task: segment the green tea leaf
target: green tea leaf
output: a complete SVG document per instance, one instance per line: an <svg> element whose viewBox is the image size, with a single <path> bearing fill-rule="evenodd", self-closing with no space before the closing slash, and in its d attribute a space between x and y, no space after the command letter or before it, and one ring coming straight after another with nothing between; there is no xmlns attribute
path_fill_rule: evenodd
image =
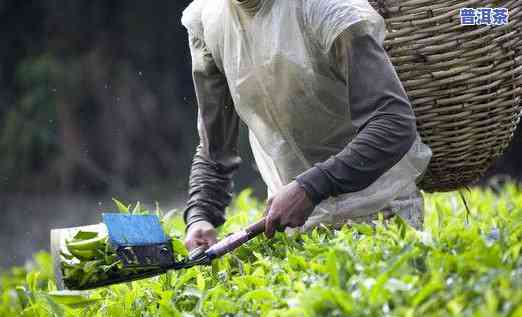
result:
<svg viewBox="0 0 522 317"><path fill-rule="evenodd" d="M80 230L73 238L73 240L86 240L95 238L98 236L98 232L94 232L84 231Z"/></svg>
<svg viewBox="0 0 522 317"><path fill-rule="evenodd" d="M187 249L184 244L182 240L176 238L172 238L172 245L174 254L178 254L185 257L189 254Z"/></svg>
<svg viewBox="0 0 522 317"><path fill-rule="evenodd" d="M100 301L100 298L92 298L88 292L72 291L55 291L47 293L49 296L55 303L68 306L72 308L83 308L91 305Z"/></svg>
<svg viewBox="0 0 522 317"><path fill-rule="evenodd" d="M116 204L117 210L121 213L130 213L130 206L131 205L127 206L115 198L112 198L113 202Z"/></svg>

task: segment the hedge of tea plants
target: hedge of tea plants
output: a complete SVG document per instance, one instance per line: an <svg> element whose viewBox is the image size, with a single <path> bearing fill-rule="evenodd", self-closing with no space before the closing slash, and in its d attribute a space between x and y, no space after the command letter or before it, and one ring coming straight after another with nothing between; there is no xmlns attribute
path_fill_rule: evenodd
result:
<svg viewBox="0 0 522 317"><path fill-rule="evenodd" d="M513 316L522 317L522 191L514 185L509 185L498 192L485 189L473 189L463 193L468 209L458 193L426 194L426 222L424 232L413 231L399 219L389 222L377 221L373 224L355 224L337 231L319 228L309 233L289 236L280 233L271 241L259 237L209 266L171 272L155 278L107 287L84 293L72 293L57 291L53 281L50 255L44 252L34 255L34 261L24 267L15 268L2 272L0 280L0 316L274 316ZM221 236L235 231L259 218L264 205L250 196L250 191L243 191L235 200L229 211L229 219L220 232ZM187 254L181 242L184 230L181 218L164 219L164 225L178 253ZM119 203L120 211L142 211L139 206L129 208Z"/></svg>

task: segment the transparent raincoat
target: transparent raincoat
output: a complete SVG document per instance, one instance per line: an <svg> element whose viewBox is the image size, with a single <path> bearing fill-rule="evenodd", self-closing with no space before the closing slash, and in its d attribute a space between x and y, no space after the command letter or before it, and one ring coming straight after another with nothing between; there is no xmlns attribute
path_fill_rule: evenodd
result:
<svg viewBox="0 0 522 317"><path fill-rule="evenodd" d="M270 195L318 162L323 161L343 150L356 134L350 115L350 102L345 83L335 79L328 67L327 53L340 33L358 24L382 43L385 33L384 21L365 0L263 0L255 14L247 14L230 0L196 0L185 10L182 21L191 35L204 41L221 72L225 74L236 112L248 127L251 146L258 167ZM398 213L410 213L423 206L415 182L424 172L431 157L431 150L417 138L410 150L397 164L364 190L329 198L317 206L305 227L309 227L319 223L336 224L371 215L385 208L389 208ZM312 42L310 38L322 39ZM396 197L401 197L401 202L397 202Z"/></svg>

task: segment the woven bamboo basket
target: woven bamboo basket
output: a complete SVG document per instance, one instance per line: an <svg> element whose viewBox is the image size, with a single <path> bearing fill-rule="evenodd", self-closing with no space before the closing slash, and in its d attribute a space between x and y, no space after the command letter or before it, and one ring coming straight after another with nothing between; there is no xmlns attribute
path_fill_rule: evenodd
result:
<svg viewBox="0 0 522 317"><path fill-rule="evenodd" d="M522 0L376 0L370 2L385 19L387 27L385 46L413 105L417 118L419 132L424 142L433 149L433 157L428 170L420 185L425 191L448 191L472 184L479 179L508 146L520 121L522 88ZM509 9L509 24L502 26L462 26L460 22L460 8L504 7Z"/></svg>

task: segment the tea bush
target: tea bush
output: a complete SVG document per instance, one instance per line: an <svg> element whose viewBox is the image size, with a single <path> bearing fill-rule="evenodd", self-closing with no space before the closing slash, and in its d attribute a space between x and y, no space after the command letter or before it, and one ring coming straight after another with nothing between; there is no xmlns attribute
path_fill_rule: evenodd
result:
<svg viewBox="0 0 522 317"><path fill-rule="evenodd" d="M209 266L171 272L155 278L98 289L84 294L70 294L55 292L50 257L46 252L35 255L33 264L3 273L0 280L0 316L273 316L509 316L522 317L522 192L514 185L508 185L499 193L484 189L474 189L464 194L469 208L468 212L457 193L426 194L426 221L423 233L413 230L397 219L388 224L378 220L374 225L358 224L336 231L320 228L309 233L289 236L280 233L270 242L261 236ZM264 206L245 191L236 198L229 212L229 219L220 231L223 236L259 219ZM171 236L181 239L185 230L178 216L163 223ZM181 246L181 240L176 240L179 252L187 252Z"/></svg>

